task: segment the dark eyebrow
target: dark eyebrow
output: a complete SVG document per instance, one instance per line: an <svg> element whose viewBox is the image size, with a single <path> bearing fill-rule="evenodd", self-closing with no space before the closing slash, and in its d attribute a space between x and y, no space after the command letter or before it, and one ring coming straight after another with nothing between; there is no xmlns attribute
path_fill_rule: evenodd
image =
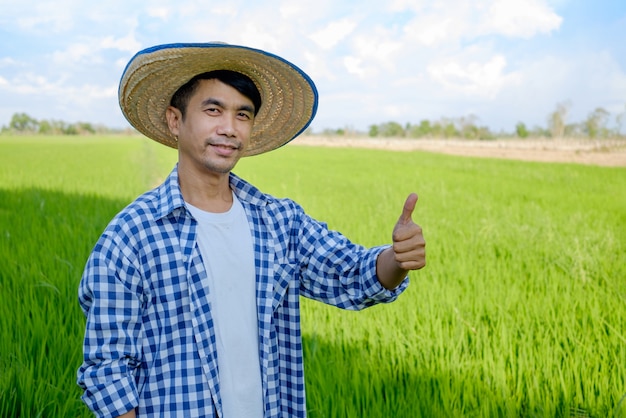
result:
<svg viewBox="0 0 626 418"><path fill-rule="evenodd" d="M221 107L224 107L223 103L219 100L214 98L208 98L203 101L202 100L201 106L214 105Z"/></svg>
<svg viewBox="0 0 626 418"><path fill-rule="evenodd" d="M254 114L254 110L253 106L247 105L241 105L238 110L240 111L244 111L249 113Z"/></svg>
<svg viewBox="0 0 626 418"><path fill-rule="evenodd" d="M224 103L217 99L211 97L203 100L201 104L204 108L204 106L213 105L224 108L225 107ZM254 112L254 107L249 105L242 105L236 109L239 111L245 111L253 114Z"/></svg>

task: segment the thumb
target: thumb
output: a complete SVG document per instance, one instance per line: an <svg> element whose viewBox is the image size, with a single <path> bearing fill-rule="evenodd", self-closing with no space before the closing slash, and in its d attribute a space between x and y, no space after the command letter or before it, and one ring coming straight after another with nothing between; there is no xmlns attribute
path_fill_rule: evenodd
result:
<svg viewBox="0 0 626 418"><path fill-rule="evenodd" d="M412 192L407 198L404 204L403 210L401 215L399 219L399 223L406 224L412 221L412 215L415 209L418 199L418 195Z"/></svg>

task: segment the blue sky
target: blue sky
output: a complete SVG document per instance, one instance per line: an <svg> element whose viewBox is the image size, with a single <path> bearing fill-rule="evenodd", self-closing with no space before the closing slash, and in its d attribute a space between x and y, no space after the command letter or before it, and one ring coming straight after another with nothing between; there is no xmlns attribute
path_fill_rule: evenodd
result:
<svg viewBox="0 0 626 418"><path fill-rule="evenodd" d="M25 112L35 118L102 124L112 127L128 126L117 105L117 88L124 66L137 51L160 43L221 41L264 49L292 61L312 77L320 93L319 111L312 125L314 131L349 127L365 131L370 125L391 121L403 123L473 116L481 124L496 130L513 131L517 122L545 127L548 115L558 103L569 102L569 122L579 122L599 106L616 116L626 111L626 0L391 0L384 2L369 0L285 0L231 1L227 2L107 0L103 2L80 0L34 1L0 0L0 125L7 125L15 112Z"/></svg>

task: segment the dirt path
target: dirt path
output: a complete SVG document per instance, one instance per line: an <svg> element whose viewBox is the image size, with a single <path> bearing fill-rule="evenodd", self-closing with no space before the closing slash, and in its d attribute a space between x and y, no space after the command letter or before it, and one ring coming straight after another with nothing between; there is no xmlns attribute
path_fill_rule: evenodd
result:
<svg viewBox="0 0 626 418"><path fill-rule="evenodd" d="M348 148L353 147L402 151L409 151L418 150L457 155L511 159L531 161L575 163L604 166L626 167L626 140L577 140L573 139L553 140L544 139L480 141L463 140L401 139L355 138L311 136L302 136L290 143L299 146L317 146L340 147Z"/></svg>

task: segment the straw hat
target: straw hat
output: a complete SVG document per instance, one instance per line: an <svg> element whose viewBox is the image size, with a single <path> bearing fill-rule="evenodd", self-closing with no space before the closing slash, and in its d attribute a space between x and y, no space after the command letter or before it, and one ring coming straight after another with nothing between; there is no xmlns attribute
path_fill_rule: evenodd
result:
<svg viewBox="0 0 626 418"><path fill-rule="evenodd" d="M291 63L271 53L246 47L221 43L176 43L156 46L140 51L131 59L123 73L118 91L120 107L127 120L141 133L150 138L173 148L177 148L177 143L168 128L165 115L171 99L176 90L196 75L213 70L232 70L246 75L252 79L260 92L262 104L256 117L249 144L245 151L244 156L260 154L277 148L292 140L306 129L311 122L317 110L318 96L314 83L304 72Z"/></svg>

